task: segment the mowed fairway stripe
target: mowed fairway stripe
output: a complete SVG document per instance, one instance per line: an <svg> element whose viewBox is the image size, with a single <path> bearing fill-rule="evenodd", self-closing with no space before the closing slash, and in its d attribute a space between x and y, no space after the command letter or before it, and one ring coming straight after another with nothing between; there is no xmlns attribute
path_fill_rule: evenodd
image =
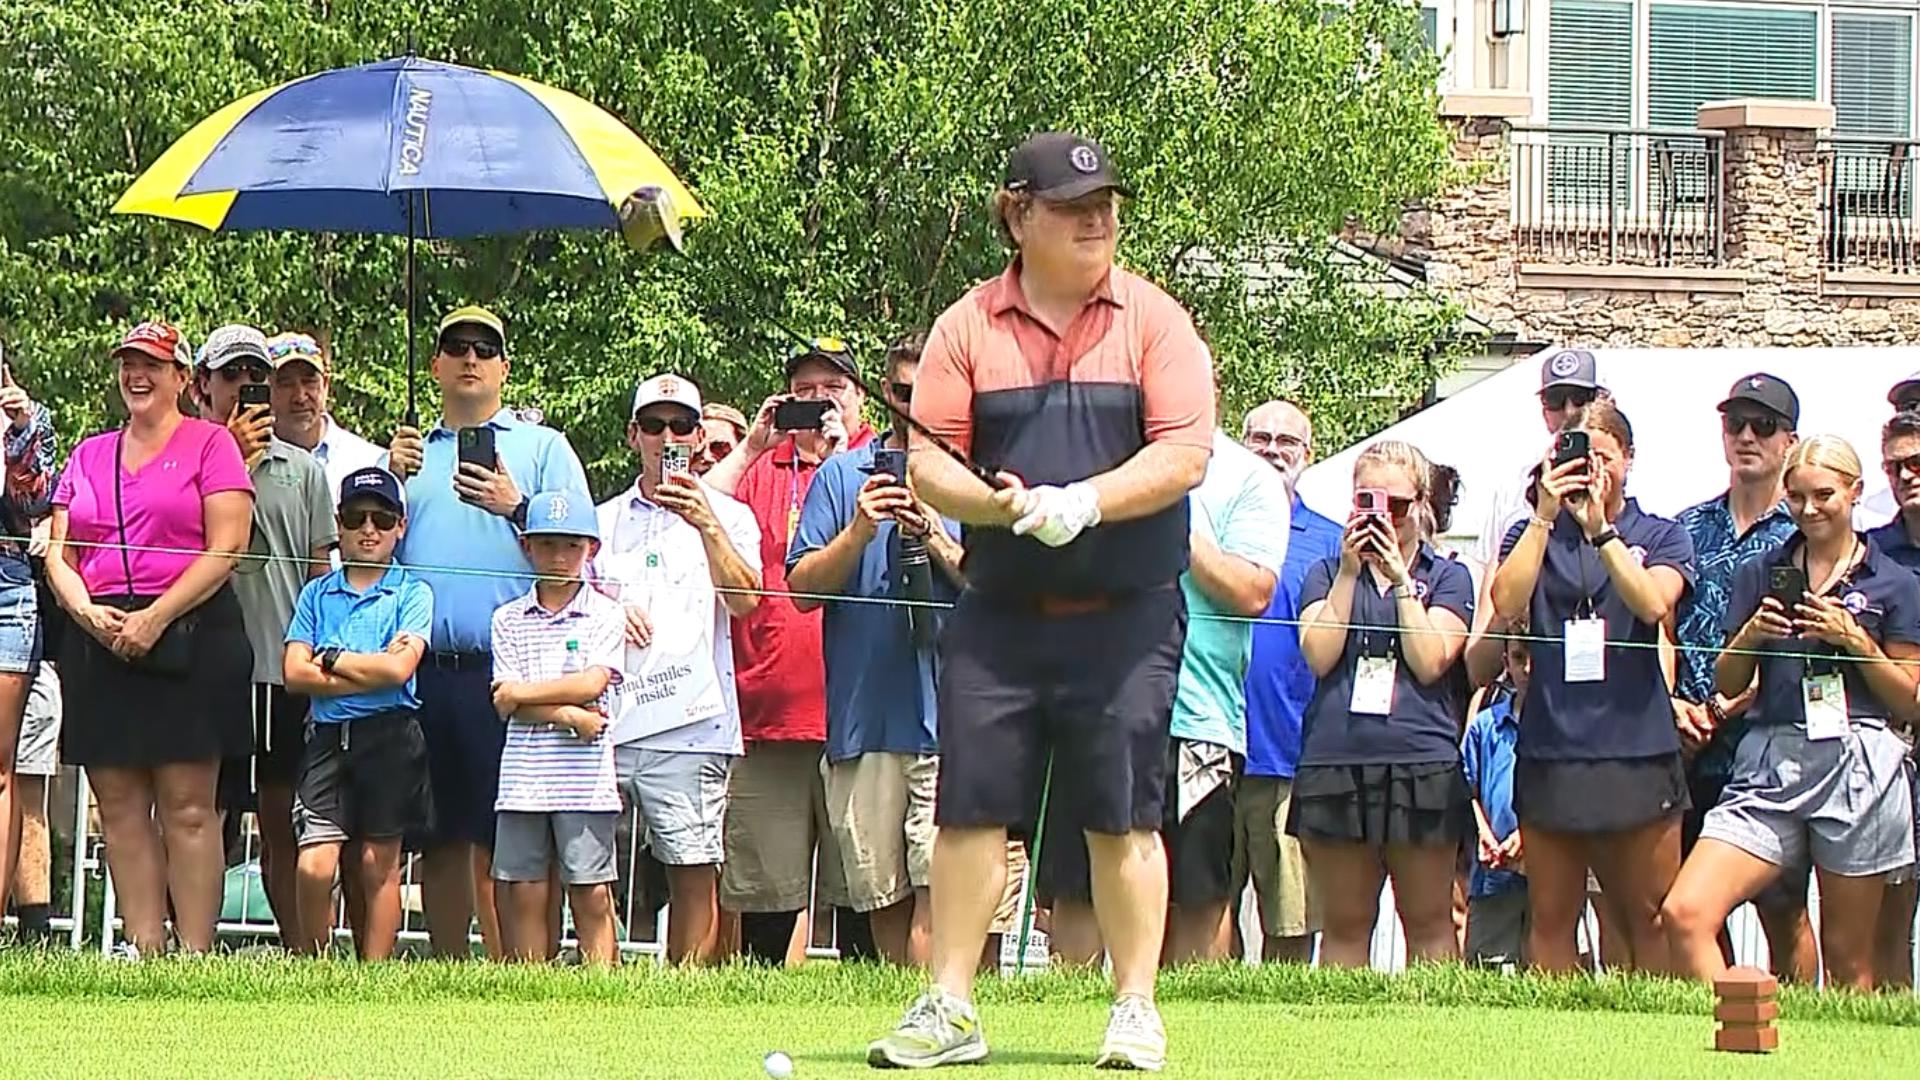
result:
<svg viewBox="0 0 1920 1080"><path fill-rule="evenodd" d="M599 1001L219 1001L72 999L34 995L0 998L0 1073L40 1078L109 1076L246 1078L475 1077L760 1077L763 1054L782 1049L796 1061L795 1078L878 1076L864 1065L863 1043L897 1017L894 1007L801 1004L646 1007ZM1853 1077L1885 1074L1891 1063L1916 1061L1920 1038L1911 1028L1785 1019L1781 1052L1762 1058L1715 1054L1708 1017L1394 1005L1301 1006L1187 1001L1166 1004L1174 1076L1362 1080L1404 1077L1581 1078ZM994 1062L960 1077L1086 1077L1106 1016L1102 1006L1083 1002L1052 1004L998 1003L982 1010Z"/></svg>

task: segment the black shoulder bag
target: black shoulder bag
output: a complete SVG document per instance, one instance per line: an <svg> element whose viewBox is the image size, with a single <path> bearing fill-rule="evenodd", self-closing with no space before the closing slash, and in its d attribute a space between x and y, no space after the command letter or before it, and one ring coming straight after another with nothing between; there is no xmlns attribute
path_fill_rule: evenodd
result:
<svg viewBox="0 0 1920 1080"><path fill-rule="evenodd" d="M198 611L182 614L170 624L147 653L131 662L134 667L153 674L180 677L190 673L193 659L193 638L198 620ZM96 601L130 613L150 607L154 598L136 596L131 570L123 492L124 431L115 436L114 490L120 549L126 588L125 596L101 598Z"/></svg>

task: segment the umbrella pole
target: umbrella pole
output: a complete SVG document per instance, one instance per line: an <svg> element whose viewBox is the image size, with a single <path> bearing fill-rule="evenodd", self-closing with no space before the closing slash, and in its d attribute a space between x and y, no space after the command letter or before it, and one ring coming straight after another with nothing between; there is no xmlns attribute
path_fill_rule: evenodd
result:
<svg viewBox="0 0 1920 1080"><path fill-rule="evenodd" d="M406 380L407 425L417 430L419 426L416 398L416 350L415 317L416 301L415 256L416 233L415 220L415 192L409 191L407 197L408 228L406 258L406 311L405 326L407 349Z"/></svg>

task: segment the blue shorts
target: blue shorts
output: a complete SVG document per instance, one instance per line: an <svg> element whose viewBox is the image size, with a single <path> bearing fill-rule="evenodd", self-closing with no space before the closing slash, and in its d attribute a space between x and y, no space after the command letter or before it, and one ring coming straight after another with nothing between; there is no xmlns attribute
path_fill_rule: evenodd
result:
<svg viewBox="0 0 1920 1080"><path fill-rule="evenodd" d="M496 830L495 802L507 728L494 711L491 694L491 660L486 654L459 654L455 657L427 652L417 671L417 692L421 705L419 720L424 739L435 819L430 833L408 835L408 848L420 852L451 843L475 844L491 850Z"/></svg>
<svg viewBox="0 0 1920 1080"><path fill-rule="evenodd" d="M42 657L42 647L37 592L26 562L0 555L0 674L26 674L34 671Z"/></svg>

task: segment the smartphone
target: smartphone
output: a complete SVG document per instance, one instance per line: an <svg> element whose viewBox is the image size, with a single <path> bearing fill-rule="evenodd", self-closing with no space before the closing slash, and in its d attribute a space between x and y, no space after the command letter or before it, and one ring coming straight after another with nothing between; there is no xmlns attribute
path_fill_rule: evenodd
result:
<svg viewBox="0 0 1920 1080"><path fill-rule="evenodd" d="M460 464L476 464L490 471L497 469L498 463L495 442L495 431L489 426L459 428L457 439L457 459Z"/></svg>
<svg viewBox="0 0 1920 1080"><path fill-rule="evenodd" d="M1553 465L1558 466L1571 461L1583 460L1589 457L1591 453L1590 436L1585 430L1562 431L1557 439L1553 456Z"/></svg>
<svg viewBox="0 0 1920 1080"><path fill-rule="evenodd" d="M271 393L271 385L264 383L247 382L239 388L239 404L242 409L263 406L270 407Z"/></svg>
<svg viewBox="0 0 1920 1080"><path fill-rule="evenodd" d="M1768 594L1782 605L1790 616L1795 606L1803 603L1808 584L1804 569L1790 565L1769 567Z"/></svg>
<svg viewBox="0 0 1920 1080"><path fill-rule="evenodd" d="M805 400L787 399L775 407L774 426L776 430L787 431L818 430L822 428L825 413L833 407L832 401L823 399Z"/></svg>
<svg viewBox="0 0 1920 1080"><path fill-rule="evenodd" d="M668 444L662 448L662 476L691 473L691 448L684 444Z"/></svg>
<svg viewBox="0 0 1920 1080"><path fill-rule="evenodd" d="M883 473L891 476L898 482L904 484L907 479L907 453L905 449L883 447L874 449L873 464L870 472L877 474Z"/></svg>
<svg viewBox="0 0 1920 1080"><path fill-rule="evenodd" d="M1387 494L1383 489L1367 488L1359 488L1354 490L1354 509L1357 514L1375 517L1385 517L1389 512L1389 502Z"/></svg>

